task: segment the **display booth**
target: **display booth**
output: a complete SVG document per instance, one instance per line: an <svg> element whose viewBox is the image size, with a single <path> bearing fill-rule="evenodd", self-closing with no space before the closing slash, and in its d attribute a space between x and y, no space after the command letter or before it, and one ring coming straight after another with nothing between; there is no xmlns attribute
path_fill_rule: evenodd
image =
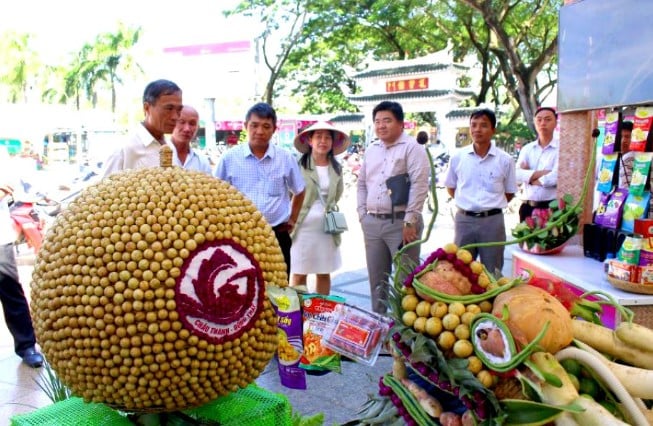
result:
<svg viewBox="0 0 653 426"><path fill-rule="evenodd" d="M583 206L583 226L574 241L577 247L567 247L561 255L539 256L516 252L513 270L532 269L570 284L574 288L590 291L600 289L612 295L624 305L634 305L640 310L651 303L648 278L641 278L639 265L635 266L632 276L621 275L627 285L614 288L615 280L608 281L604 266L605 258L619 257L619 250L627 238L638 235L648 236L647 220L650 214L650 161L652 148L651 117L653 74L649 67L644 67L637 52L647 52L640 30L653 16L653 9L639 7L638 1L628 0L615 9L614 3L604 0L594 0L590 2L565 1L560 13L558 104L560 128L560 143L558 197L571 193L575 199L581 196L581 182L591 158L595 155L597 170L591 177L589 193ZM625 122L633 123L632 140L629 153L622 145L621 130ZM591 137L595 128L601 132L596 141ZM602 26L594 26L595 17L601 17ZM641 264L646 264L648 255L643 252ZM637 320L646 322L645 311ZM608 10L611 19L603 19Z"/></svg>

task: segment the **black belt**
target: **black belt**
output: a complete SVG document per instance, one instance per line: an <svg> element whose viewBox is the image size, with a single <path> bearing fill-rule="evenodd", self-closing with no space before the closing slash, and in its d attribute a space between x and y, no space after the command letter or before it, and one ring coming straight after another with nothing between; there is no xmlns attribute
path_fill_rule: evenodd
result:
<svg viewBox="0 0 653 426"><path fill-rule="evenodd" d="M478 217L486 217L496 215L502 213L502 209L493 209L485 211L478 212L470 211L466 211L459 208L458 211L460 213L467 216Z"/></svg>
<svg viewBox="0 0 653 426"><path fill-rule="evenodd" d="M542 201L525 200L523 203L535 208L548 208L552 200Z"/></svg>
<svg viewBox="0 0 653 426"><path fill-rule="evenodd" d="M368 215L380 219L388 220L391 219L403 219L405 216L405 212L401 211L402 212L395 212L394 215L391 213L374 213L368 212Z"/></svg>
<svg viewBox="0 0 653 426"><path fill-rule="evenodd" d="M288 222L283 222L273 227L273 231L278 232L289 232L291 228L292 228Z"/></svg>

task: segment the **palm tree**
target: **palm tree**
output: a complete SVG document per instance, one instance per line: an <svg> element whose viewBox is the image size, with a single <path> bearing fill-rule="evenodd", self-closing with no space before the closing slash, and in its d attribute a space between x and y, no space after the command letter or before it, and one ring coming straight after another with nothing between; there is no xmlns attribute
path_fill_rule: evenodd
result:
<svg viewBox="0 0 653 426"><path fill-rule="evenodd" d="M19 101L27 101L29 92L36 76L36 71L39 67L38 55L30 48L30 39L31 35L26 33L19 34L12 31L4 34L0 39L0 52L2 52L2 60L0 60L0 82L7 87L9 91L8 98L11 103L15 103Z"/></svg>
<svg viewBox="0 0 653 426"><path fill-rule="evenodd" d="M88 69L87 75L90 79L88 82L93 84L89 88L93 88L96 82L101 80L108 83L111 91L111 110L115 115L116 103L116 86L122 83L121 73L130 71L134 69L142 73L142 68L135 61L129 50L138 42L141 32L141 27L135 29L126 27L124 24L120 23L117 32L101 34L96 38L96 43L93 47L93 54L92 69Z"/></svg>

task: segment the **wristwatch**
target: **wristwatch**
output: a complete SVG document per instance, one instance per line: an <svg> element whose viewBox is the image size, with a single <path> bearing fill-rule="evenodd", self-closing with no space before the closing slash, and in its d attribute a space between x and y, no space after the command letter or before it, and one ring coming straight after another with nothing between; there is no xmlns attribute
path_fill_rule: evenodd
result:
<svg viewBox="0 0 653 426"><path fill-rule="evenodd" d="M403 226L406 227L414 227L414 224L412 222L404 221Z"/></svg>

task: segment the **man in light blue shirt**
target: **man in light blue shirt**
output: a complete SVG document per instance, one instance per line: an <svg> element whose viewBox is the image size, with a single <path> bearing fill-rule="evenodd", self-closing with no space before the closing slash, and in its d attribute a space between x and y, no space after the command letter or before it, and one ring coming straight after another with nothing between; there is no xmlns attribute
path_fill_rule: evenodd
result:
<svg viewBox="0 0 653 426"><path fill-rule="evenodd" d="M223 154L213 175L231 184L248 197L256 206L273 228L283 254L289 274L291 241L290 234L294 227L304 199L305 184L297 162L290 152L269 143L277 127L276 111L267 103L257 103L246 113L245 126L248 136L248 143L235 146Z"/></svg>
<svg viewBox="0 0 653 426"><path fill-rule="evenodd" d="M188 105L184 105L179 118L171 136L171 144L174 151L174 164L187 170L193 170L203 172L208 174L212 173L211 166L208 157L195 151L191 147L191 143L195 138L199 129L199 115L196 109Z"/></svg>

